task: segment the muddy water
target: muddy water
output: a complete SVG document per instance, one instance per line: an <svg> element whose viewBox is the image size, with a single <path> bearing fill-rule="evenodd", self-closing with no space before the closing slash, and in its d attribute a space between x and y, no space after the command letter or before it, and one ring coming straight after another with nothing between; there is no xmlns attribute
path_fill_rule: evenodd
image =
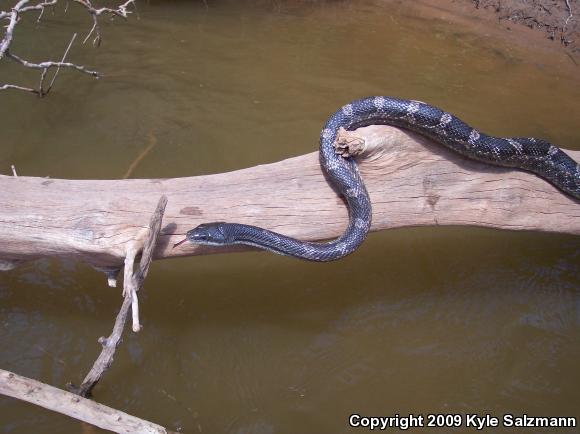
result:
<svg viewBox="0 0 580 434"><path fill-rule="evenodd" d="M242 433L351 432L346 422L353 411L365 415L503 413L580 417L580 371L580 242L577 237L461 228L421 228L375 233L353 256L334 264L311 264L264 253L246 253L155 262L142 295L143 333L127 335L108 374L94 392L98 401L183 432ZM96 67L107 76L100 81L62 71L53 94L43 100L19 93L0 94L0 165L5 174L12 163L22 175L82 178L158 177L186 176L233 170L315 150L319 129L327 115L349 100L374 93L431 101L491 134L541 136L570 149L580 149L580 75L574 63L563 53L545 51L543 42L524 31L514 43L501 38L477 19L454 25L440 8L410 6L408 2L249 3L175 1L140 3L138 20L103 25L104 43L99 50L75 46L70 59ZM103 277L82 264L43 260L0 275L0 367L61 387L68 381L79 382L98 353L96 338L109 332L120 301L119 292L105 288ZM19 52L34 57L49 52L58 57L74 30L89 28L89 19L70 6L68 21L60 14L18 36ZM0 398L0 432L90 432L77 422L7 398ZM2 80L25 84L36 77L3 65Z"/></svg>

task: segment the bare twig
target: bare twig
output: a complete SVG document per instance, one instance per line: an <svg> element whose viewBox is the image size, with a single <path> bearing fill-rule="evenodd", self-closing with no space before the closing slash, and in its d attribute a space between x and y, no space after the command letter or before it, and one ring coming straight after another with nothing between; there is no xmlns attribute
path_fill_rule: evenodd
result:
<svg viewBox="0 0 580 434"><path fill-rule="evenodd" d="M152 258L153 249L156 243L161 227L161 223L167 202L167 198L164 194L159 200L157 207L151 218L148 232L142 245L143 249L139 269L134 273L133 268L134 259L138 252L135 244L128 249L127 254L124 284L124 299L120 310L116 318L112 333L108 338L102 337L98 339L103 348L100 354L79 388L69 384L69 389L82 396L88 396L103 374L111 366L116 348L120 342L129 309L133 305L134 317L138 312L138 308L135 308L136 300L136 293L142 285L147 274Z"/></svg>
<svg viewBox="0 0 580 434"><path fill-rule="evenodd" d="M569 15L566 19L563 30L565 31L569 21L573 16L571 5L570 6L569 0L565 0L566 5L568 10Z"/></svg>
<svg viewBox="0 0 580 434"><path fill-rule="evenodd" d="M60 63L62 64L65 60L68 53L77 36L77 33L74 33L68 46L64 53ZM53 85L60 70L61 66L59 65L57 68L49 86L45 92L43 93L47 95L50 91ZM42 83L41 81L40 89L42 90Z"/></svg>
<svg viewBox="0 0 580 434"><path fill-rule="evenodd" d="M139 312L137 292L138 290L137 283L134 277L134 269L135 259L139 251L139 244L143 243L140 236L144 234L139 234L139 236L129 244L125 254L124 269L124 279L123 296L131 302L132 313L133 331L138 332L141 328L139 321Z"/></svg>
<svg viewBox="0 0 580 434"><path fill-rule="evenodd" d="M23 59L15 55L10 52L6 52L6 57L7 57L29 68L40 69L59 68L63 67L75 69L80 72L88 74L97 78L99 77L99 73L96 71L89 70L83 66L82 66L67 62L61 62L47 61L39 63L33 63Z"/></svg>
<svg viewBox="0 0 580 434"><path fill-rule="evenodd" d="M9 19L9 23L6 29L4 37L0 43L0 60L4 57L9 48L13 38L14 29L19 20L22 13L28 12L34 10L39 10L42 12L47 7L56 5L58 0L51 0L30 6L26 6L31 0L20 0L12 9L10 12L0 11L0 19Z"/></svg>
<svg viewBox="0 0 580 434"><path fill-rule="evenodd" d="M0 44L0 59L3 58L11 43L12 42L14 29L19 19L19 15L22 9L30 0L20 0L12 9L11 13L3 12L1 13L0 18L9 18L9 23L6 28L5 35Z"/></svg>
<svg viewBox="0 0 580 434"><path fill-rule="evenodd" d="M113 17L118 16L126 19L131 12L128 9L129 5L134 5L134 0L128 0L116 8L117 9L103 7L98 9L94 8L90 0L74 0L75 2L84 6L92 17L93 21L93 25L91 29L88 33L83 42L84 44L96 30L96 35L93 41L93 46L99 46L101 42L101 38L100 29L97 17L103 14L108 14Z"/></svg>
<svg viewBox="0 0 580 434"><path fill-rule="evenodd" d="M99 73L83 66L64 61L65 60L76 37L75 33L60 62L48 61L35 63L22 58L10 51L15 28L24 13L32 11L40 11L37 22L41 19L46 8L55 6L59 0L44 0L36 4L30 4L32 0L20 0L8 11L0 11L0 20L8 20L4 35L0 41L0 59L9 58L25 67L41 70L38 89L12 84L0 85L0 91L10 89L34 93L40 96L46 95L51 89L61 68L69 68L99 78ZM105 14L114 17L121 17L125 20L131 12L128 8L135 5L135 0L128 0L114 8L94 8L90 0L74 0L88 11L92 18L93 25L87 36L85 41L96 31L94 43L98 47L102 39L99 27L98 16ZM50 68L57 68L48 88L44 90L43 85ZM67 0L65 11L69 8Z"/></svg>
<svg viewBox="0 0 580 434"><path fill-rule="evenodd" d="M10 84L6 84L1 86L0 87L0 91L5 90L13 89L16 90L24 91L33 93L38 94L38 90L26 87L15 85Z"/></svg>
<svg viewBox="0 0 580 434"><path fill-rule="evenodd" d="M116 349L121 339L128 312L131 305L131 301L130 297L125 297L120 310L117 315L111 335L107 338L101 337L97 340L102 346L101 352L88 373L79 387L74 386L71 382L67 386L70 391L78 395L85 397L90 396L92 389L98 382L105 371L109 368L112 363Z"/></svg>
<svg viewBox="0 0 580 434"><path fill-rule="evenodd" d="M138 332L141 328L138 316L138 301L136 293L142 286L147 275L152 258L153 251L161 227L161 223L167 202L167 198L164 194L159 201L156 209L151 218L148 230L142 243L142 253L139 268L135 274L131 267L131 273L128 279L124 281L124 296L130 295L132 299L133 321L133 331ZM125 272L127 276L127 270ZM131 246L129 249L132 250Z"/></svg>
<svg viewBox="0 0 580 434"><path fill-rule="evenodd" d="M161 225L167 202L167 198L164 194L160 199L150 222L148 235L144 243L143 248L142 256L140 263L139 269L135 277L137 282L137 286L141 287L148 273L149 267L152 260L154 247L155 247L157 239L161 229Z"/></svg>
<svg viewBox="0 0 580 434"><path fill-rule="evenodd" d="M38 89L34 89L21 86L8 84L0 87L0 90L14 89L26 91L34 93L41 97L45 96L51 89L53 85L60 68L70 68L90 75L98 79L100 76L98 72L87 69L83 66L67 62L63 62L77 34L75 34L63 56L63 61L59 62L49 61L38 63L33 63L19 57L8 51L5 54L6 57L26 67L41 70L39 85ZM48 88L44 90L44 82L49 69L53 68L57 69Z"/></svg>

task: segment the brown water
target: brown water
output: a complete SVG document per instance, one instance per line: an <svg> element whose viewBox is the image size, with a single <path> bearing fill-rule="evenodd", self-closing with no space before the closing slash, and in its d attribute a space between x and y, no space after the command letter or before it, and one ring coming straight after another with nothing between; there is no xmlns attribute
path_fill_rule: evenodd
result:
<svg viewBox="0 0 580 434"><path fill-rule="evenodd" d="M580 241L578 237L459 228L425 228L376 232L353 256L333 264L312 264L264 253L229 254L155 262L141 297L143 333L126 335L111 369L94 392L98 401L173 429L193 433L322 433L357 432L347 425L350 413L380 416L414 413L518 414L580 417ZM542 42L523 44L498 38L494 32L472 33L483 26L477 19L453 26L445 14L401 2L221 2L163 1L138 4L140 19L103 25L104 43L99 50L75 47L70 59L100 69L107 77L98 81L64 70L52 95L42 101L22 93L0 93L0 166L5 174L13 163L21 175L73 178L121 178L144 149L151 149L135 167L131 177L171 177L221 172L274 161L315 150L320 125L332 111L349 100L375 93L424 100L445 108L490 134L540 136L571 149L580 149L580 71L564 53L544 51ZM43 260L0 275L0 367L61 387L69 380L78 384L99 352L97 337L108 334L121 300L118 291L105 288L103 276L83 264ZM59 13L38 27L27 23L30 33L19 33L17 46L22 54L60 56L73 31L88 29L89 19L72 4L66 19ZM0 396L0 431L4 433L87 433L79 422ZM1 82L37 80L15 67L2 65ZM517 432L580 432L576 429L521 429ZM410 432L444 432L448 429L422 428ZM476 432L463 426L454 432Z"/></svg>

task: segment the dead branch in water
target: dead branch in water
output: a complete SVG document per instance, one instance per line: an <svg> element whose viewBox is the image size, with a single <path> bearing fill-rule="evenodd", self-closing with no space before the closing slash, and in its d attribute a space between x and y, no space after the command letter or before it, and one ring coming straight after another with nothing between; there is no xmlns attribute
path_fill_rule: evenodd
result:
<svg viewBox="0 0 580 434"><path fill-rule="evenodd" d="M215 221L239 222L261 226L304 240L321 240L338 236L347 225L348 213L343 201L329 185L320 168L318 152L279 162L216 175L169 179L69 180L0 175L0 269L9 269L19 262L49 256L77 258L99 267L119 267L123 265L129 245L148 224L150 213L160 195L165 194L170 198L154 257L161 258L241 250L241 248L214 248L186 243L175 249L170 248L190 229L201 223ZM355 132L374 152L359 157L359 166L373 205L372 231L411 226L456 225L580 234L580 203L564 194L543 179L524 171L497 167L469 160L415 134L387 126L369 126ZM576 161L580 161L580 151L567 151Z"/></svg>
<svg viewBox="0 0 580 434"><path fill-rule="evenodd" d="M157 242L163 216L167 202L166 196L162 196L159 200L156 210L153 214L144 240L136 240L129 246L125 263L124 298L121 308L116 318L111 335L107 338L101 337L98 341L103 347L100 354L82 383L78 388L69 383L69 390L84 397L89 396L93 388L100 380L105 371L111 366L117 346L119 345L128 313L129 307L133 306L133 331L137 332L140 328L138 317L137 292L142 286L147 275L152 258L153 249ZM139 268L136 272L133 266L136 254L140 249L142 252Z"/></svg>
<svg viewBox="0 0 580 434"><path fill-rule="evenodd" d="M117 410L29 378L24 377L11 372L0 369L0 394L16 398L71 417L101 428L107 430L119 433L149 434L164 434L170 432L163 427Z"/></svg>
<svg viewBox="0 0 580 434"><path fill-rule="evenodd" d="M112 333L108 338L102 337L97 341L104 347L79 388L69 383L68 387L75 395L31 379L19 376L11 372L0 370L0 393L38 405L105 429L121 433L168 433L165 428L86 399L107 369L111 366L117 346L120 342L130 306L133 311L133 331L139 331L140 327L138 316L137 292L143 284L148 272L160 231L163 216L167 202L167 198L164 194L159 200L155 211L151 217L149 227L141 231L132 242L128 244L125 263L124 298L121 309L116 318ZM139 268L134 271L134 262L138 252L142 252Z"/></svg>
<svg viewBox="0 0 580 434"><path fill-rule="evenodd" d="M35 4L31 4L32 0L20 0L8 11L0 11L0 22L7 20L6 30L0 44L0 61L5 58L14 61L27 68L41 70L38 88L9 84L0 85L0 91L10 89L34 93L41 97L49 93L61 68L67 68L99 78L100 74L83 66L65 61L71 47L77 35L74 34L60 61L54 61L32 62L22 58L11 51L15 28L25 14L34 11L39 11L39 15L36 21L39 22L47 8L54 8L60 0L48 0ZM112 17L119 17L126 19L131 12L127 8L134 4L135 0L128 0L115 8L94 8L90 0L73 0L78 4L82 5L92 17L93 25L82 43L84 43L94 34L93 46L99 46L102 39L98 19L100 15L107 14ZM44 87L46 77L49 71L54 68L56 70L48 87Z"/></svg>

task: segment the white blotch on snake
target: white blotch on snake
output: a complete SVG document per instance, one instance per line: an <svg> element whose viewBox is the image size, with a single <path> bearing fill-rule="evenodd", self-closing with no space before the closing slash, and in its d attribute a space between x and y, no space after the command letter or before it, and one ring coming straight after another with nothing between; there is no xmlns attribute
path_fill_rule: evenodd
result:
<svg viewBox="0 0 580 434"><path fill-rule="evenodd" d="M327 168L330 170L335 170L339 168L339 163L337 162L338 161L332 160L328 162Z"/></svg>
<svg viewBox="0 0 580 434"><path fill-rule="evenodd" d="M417 121L414 115L419 111L420 106L420 102L416 101L410 101L410 103L407 108L407 111L404 117L408 120L410 124L415 124Z"/></svg>
<svg viewBox="0 0 580 434"><path fill-rule="evenodd" d="M352 197L358 197L359 193L357 189L351 188L349 189L347 189L346 194L347 196Z"/></svg>
<svg viewBox="0 0 580 434"><path fill-rule="evenodd" d="M512 139L506 139L510 144L516 151L519 154L521 154L523 150L523 146L519 143L516 141Z"/></svg>
<svg viewBox="0 0 580 434"><path fill-rule="evenodd" d="M442 126L447 124L451 122L452 120L452 116L448 113L443 113L443 114L440 119L440 125Z"/></svg>
<svg viewBox="0 0 580 434"><path fill-rule="evenodd" d="M473 129L472 130L468 139L468 143L471 145L472 145L480 138L480 134L477 130Z"/></svg>
<svg viewBox="0 0 580 434"><path fill-rule="evenodd" d="M448 113L444 112L441 117L439 121L439 123L436 127L439 131L442 134L446 136L447 135L447 131L445 129L446 125L449 124L452 120L452 116Z"/></svg>
<svg viewBox="0 0 580 434"><path fill-rule="evenodd" d="M351 104L348 104L342 107L342 111L345 115L350 116L354 115L353 114L353 108Z"/></svg>
<svg viewBox="0 0 580 434"><path fill-rule="evenodd" d="M355 227L359 229L362 229L366 227L367 225L365 221L363 219L357 218L355 221Z"/></svg>

